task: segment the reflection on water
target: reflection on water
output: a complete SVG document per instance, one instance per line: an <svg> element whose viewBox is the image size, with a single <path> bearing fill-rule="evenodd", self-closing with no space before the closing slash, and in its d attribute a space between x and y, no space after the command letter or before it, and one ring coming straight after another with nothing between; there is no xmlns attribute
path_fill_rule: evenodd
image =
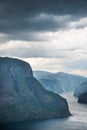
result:
<svg viewBox="0 0 87 130"><path fill-rule="evenodd" d="M67 98L69 105L70 110L73 115L74 116L69 117L69 118L53 119L42 120L34 121L27 121L19 122L4 124L0 126L1 127L0 130L87 130L87 105L79 104L77 103L77 99L72 96L72 94L64 94L66 95L62 95L66 98Z"/></svg>

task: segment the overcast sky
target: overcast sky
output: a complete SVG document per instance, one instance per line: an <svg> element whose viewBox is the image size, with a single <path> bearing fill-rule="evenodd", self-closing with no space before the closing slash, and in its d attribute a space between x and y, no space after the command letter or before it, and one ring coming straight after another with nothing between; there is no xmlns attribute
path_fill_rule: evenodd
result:
<svg viewBox="0 0 87 130"><path fill-rule="evenodd" d="M87 0L0 0L0 56L7 56L20 58L30 63L34 71L35 70L45 70L53 72L64 71L62 72L73 73L87 76Z"/></svg>

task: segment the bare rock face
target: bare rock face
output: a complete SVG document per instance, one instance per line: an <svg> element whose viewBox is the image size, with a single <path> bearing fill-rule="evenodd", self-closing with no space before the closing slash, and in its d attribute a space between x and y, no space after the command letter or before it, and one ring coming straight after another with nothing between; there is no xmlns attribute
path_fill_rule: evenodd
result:
<svg viewBox="0 0 87 130"><path fill-rule="evenodd" d="M80 103L87 104L87 81L81 84L80 85L76 90L75 88L74 95L74 96L78 97L78 102Z"/></svg>
<svg viewBox="0 0 87 130"><path fill-rule="evenodd" d="M87 104L87 92L84 93L79 95L78 102L80 103Z"/></svg>
<svg viewBox="0 0 87 130"><path fill-rule="evenodd" d="M82 85L81 83L79 87L75 89L74 94L74 96L78 97L82 94L86 92L87 92L87 81L85 82L82 83Z"/></svg>
<svg viewBox="0 0 87 130"><path fill-rule="evenodd" d="M29 64L23 61L16 59L4 57L0 57L0 122L20 121L23 120L29 120L43 118L61 117L70 116L70 114L66 100L58 95L44 89L43 87L33 76L32 70Z"/></svg>

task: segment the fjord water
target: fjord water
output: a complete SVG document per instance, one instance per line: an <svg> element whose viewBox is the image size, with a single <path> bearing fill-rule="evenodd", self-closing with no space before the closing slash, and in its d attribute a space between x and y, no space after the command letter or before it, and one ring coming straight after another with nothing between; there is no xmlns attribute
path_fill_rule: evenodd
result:
<svg viewBox="0 0 87 130"><path fill-rule="evenodd" d="M69 93L61 95L66 98L68 102L70 111L72 114L72 116L68 118L54 119L39 120L37 121L26 121L11 123L9 123L1 125L2 129L11 130L87 130L87 105L77 103L77 99L75 97L74 98L72 93Z"/></svg>

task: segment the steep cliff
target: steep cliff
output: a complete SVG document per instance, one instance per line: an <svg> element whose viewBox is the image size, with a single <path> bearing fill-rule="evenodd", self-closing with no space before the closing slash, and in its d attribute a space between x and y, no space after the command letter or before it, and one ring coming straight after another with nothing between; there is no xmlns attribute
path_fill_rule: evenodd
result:
<svg viewBox="0 0 87 130"><path fill-rule="evenodd" d="M81 84L76 88L74 92L74 96L78 97L82 94L86 92L87 92L87 81Z"/></svg>
<svg viewBox="0 0 87 130"><path fill-rule="evenodd" d="M78 102L80 103L87 104L87 92L84 93L79 95Z"/></svg>
<svg viewBox="0 0 87 130"><path fill-rule="evenodd" d="M32 70L29 64L23 61L16 59L4 57L0 57L0 122L18 121L23 120L27 120L43 118L60 117L70 116L70 114L66 100L58 95L44 89L43 87L33 76Z"/></svg>

